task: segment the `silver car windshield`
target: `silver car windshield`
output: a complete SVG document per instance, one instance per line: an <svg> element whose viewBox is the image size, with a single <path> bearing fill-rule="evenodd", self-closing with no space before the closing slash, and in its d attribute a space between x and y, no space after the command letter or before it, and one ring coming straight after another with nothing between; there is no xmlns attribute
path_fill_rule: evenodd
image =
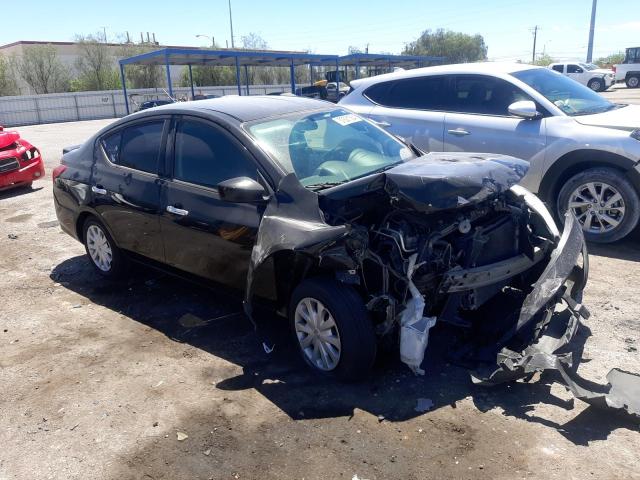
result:
<svg viewBox="0 0 640 480"><path fill-rule="evenodd" d="M247 123L245 128L263 150L287 172L295 174L303 185L312 189L321 189L336 185L386 169L416 157L413 150L396 138L357 115L342 109L332 109L326 111L304 112Z"/></svg>
<svg viewBox="0 0 640 480"><path fill-rule="evenodd" d="M616 104L610 102L589 88L569 78L548 69L537 68L515 72L511 75L532 87L562 110L567 115L574 116L600 113L618 108Z"/></svg>

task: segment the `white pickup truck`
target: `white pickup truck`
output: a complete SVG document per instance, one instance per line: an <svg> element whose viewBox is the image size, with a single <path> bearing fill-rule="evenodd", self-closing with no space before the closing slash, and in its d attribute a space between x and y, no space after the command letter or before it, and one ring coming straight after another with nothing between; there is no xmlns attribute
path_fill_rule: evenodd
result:
<svg viewBox="0 0 640 480"><path fill-rule="evenodd" d="M632 48L627 48L624 61L620 64L614 65L615 79L616 82L625 82L628 88L636 88L640 87L640 47L636 47Z"/></svg>
<svg viewBox="0 0 640 480"><path fill-rule="evenodd" d="M614 74L613 70L602 69L592 63L576 62L567 62L565 63L553 63L549 65L549 68L563 74L568 77L588 87L597 92L606 91L614 82Z"/></svg>

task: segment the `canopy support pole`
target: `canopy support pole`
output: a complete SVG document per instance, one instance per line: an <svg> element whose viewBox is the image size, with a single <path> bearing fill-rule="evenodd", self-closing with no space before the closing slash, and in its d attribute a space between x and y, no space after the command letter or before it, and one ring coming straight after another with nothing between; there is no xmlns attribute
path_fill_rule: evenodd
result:
<svg viewBox="0 0 640 480"><path fill-rule="evenodd" d="M249 80L248 73L248 66L246 65L244 65L245 76L246 88L246 93L248 97L250 94Z"/></svg>
<svg viewBox="0 0 640 480"><path fill-rule="evenodd" d="M192 66L190 63L188 66L190 85L191 89L192 99L193 100L195 96L193 78L192 70Z"/></svg>
<svg viewBox="0 0 640 480"><path fill-rule="evenodd" d="M166 71L167 83L169 96L173 101L174 99L172 85L170 71L169 57L168 54L165 54L165 63Z"/></svg>
<svg viewBox="0 0 640 480"><path fill-rule="evenodd" d="M291 92L291 93L295 94L295 87L296 89L295 82L295 77L294 62L293 58L291 59L290 70Z"/></svg>
<svg viewBox="0 0 640 480"><path fill-rule="evenodd" d="M126 85L126 78L124 68L124 64L120 63L120 70L121 80L123 91L125 104L126 114L130 114L129 104L128 99Z"/></svg>
<svg viewBox="0 0 640 480"><path fill-rule="evenodd" d="M235 57L236 73L236 79L237 83L238 95L240 96L242 95L241 88L240 68L239 60L238 56Z"/></svg>

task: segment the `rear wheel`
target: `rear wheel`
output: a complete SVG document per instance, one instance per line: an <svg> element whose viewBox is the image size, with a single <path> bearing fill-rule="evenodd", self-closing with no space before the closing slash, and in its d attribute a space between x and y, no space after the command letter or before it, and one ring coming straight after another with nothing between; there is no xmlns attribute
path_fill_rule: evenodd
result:
<svg viewBox="0 0 640 480"><path fill-rule="evenodd" d="M90 217L85 221L83 229L83 242L87 253L95 270L102 276L113 279L118 278L124 272L126 261L122 253L117 247L115 243L105 227L94 217Z"/></svg>
<svg viewBox="0 0 640 480"><path fill-rule="evenodd" d="M625 82L627 87L630 88L638 88L640 85L640 75L638 75L634 74L627 77Z"/></svg>
<svg viewBox="0 0 640 480"><path fill-rule="evenodd" d="M599 92L603 91L605 86L605 85L604 81L600 79L594 78L595 79L591 79L588 83L588 87L594 91Z"/></svg>
<svg viewBox="0 0 640 480"><path fill-rule="evenodd" d="M637 192L629 180L618 170L607 168L593 168L573 176L566 182L560 191L557 201L557 212L562 220L567 210L571 210L582 226L585 237L588 241L599 243L608 243L622 239L636 227L640 214L640 201Z"/></svg>
<svg viewBox="0 0 640 480"><path fill-rule="evenodd" d="M303 281L294 291L290 302L289 313L291 328L300 353L306 364L318 373L334 376L343 380L351 381L364 378L370 370L376 357L376 339L372 323L363 301L353 288L330 279L315 278Z"/></svg>

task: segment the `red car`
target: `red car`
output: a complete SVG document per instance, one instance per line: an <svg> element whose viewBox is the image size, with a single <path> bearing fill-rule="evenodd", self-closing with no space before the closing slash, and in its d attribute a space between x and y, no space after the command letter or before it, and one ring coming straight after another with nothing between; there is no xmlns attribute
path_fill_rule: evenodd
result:
<svg viewBox="0 0 640 480"><path fill-rule="evenodd" d="M42 178L44 175L44 164L39 150L28 142L20 137L19 133L15 131L6 131L0 125L0 191L10 188L30 185L35 180Z"/></svg>

